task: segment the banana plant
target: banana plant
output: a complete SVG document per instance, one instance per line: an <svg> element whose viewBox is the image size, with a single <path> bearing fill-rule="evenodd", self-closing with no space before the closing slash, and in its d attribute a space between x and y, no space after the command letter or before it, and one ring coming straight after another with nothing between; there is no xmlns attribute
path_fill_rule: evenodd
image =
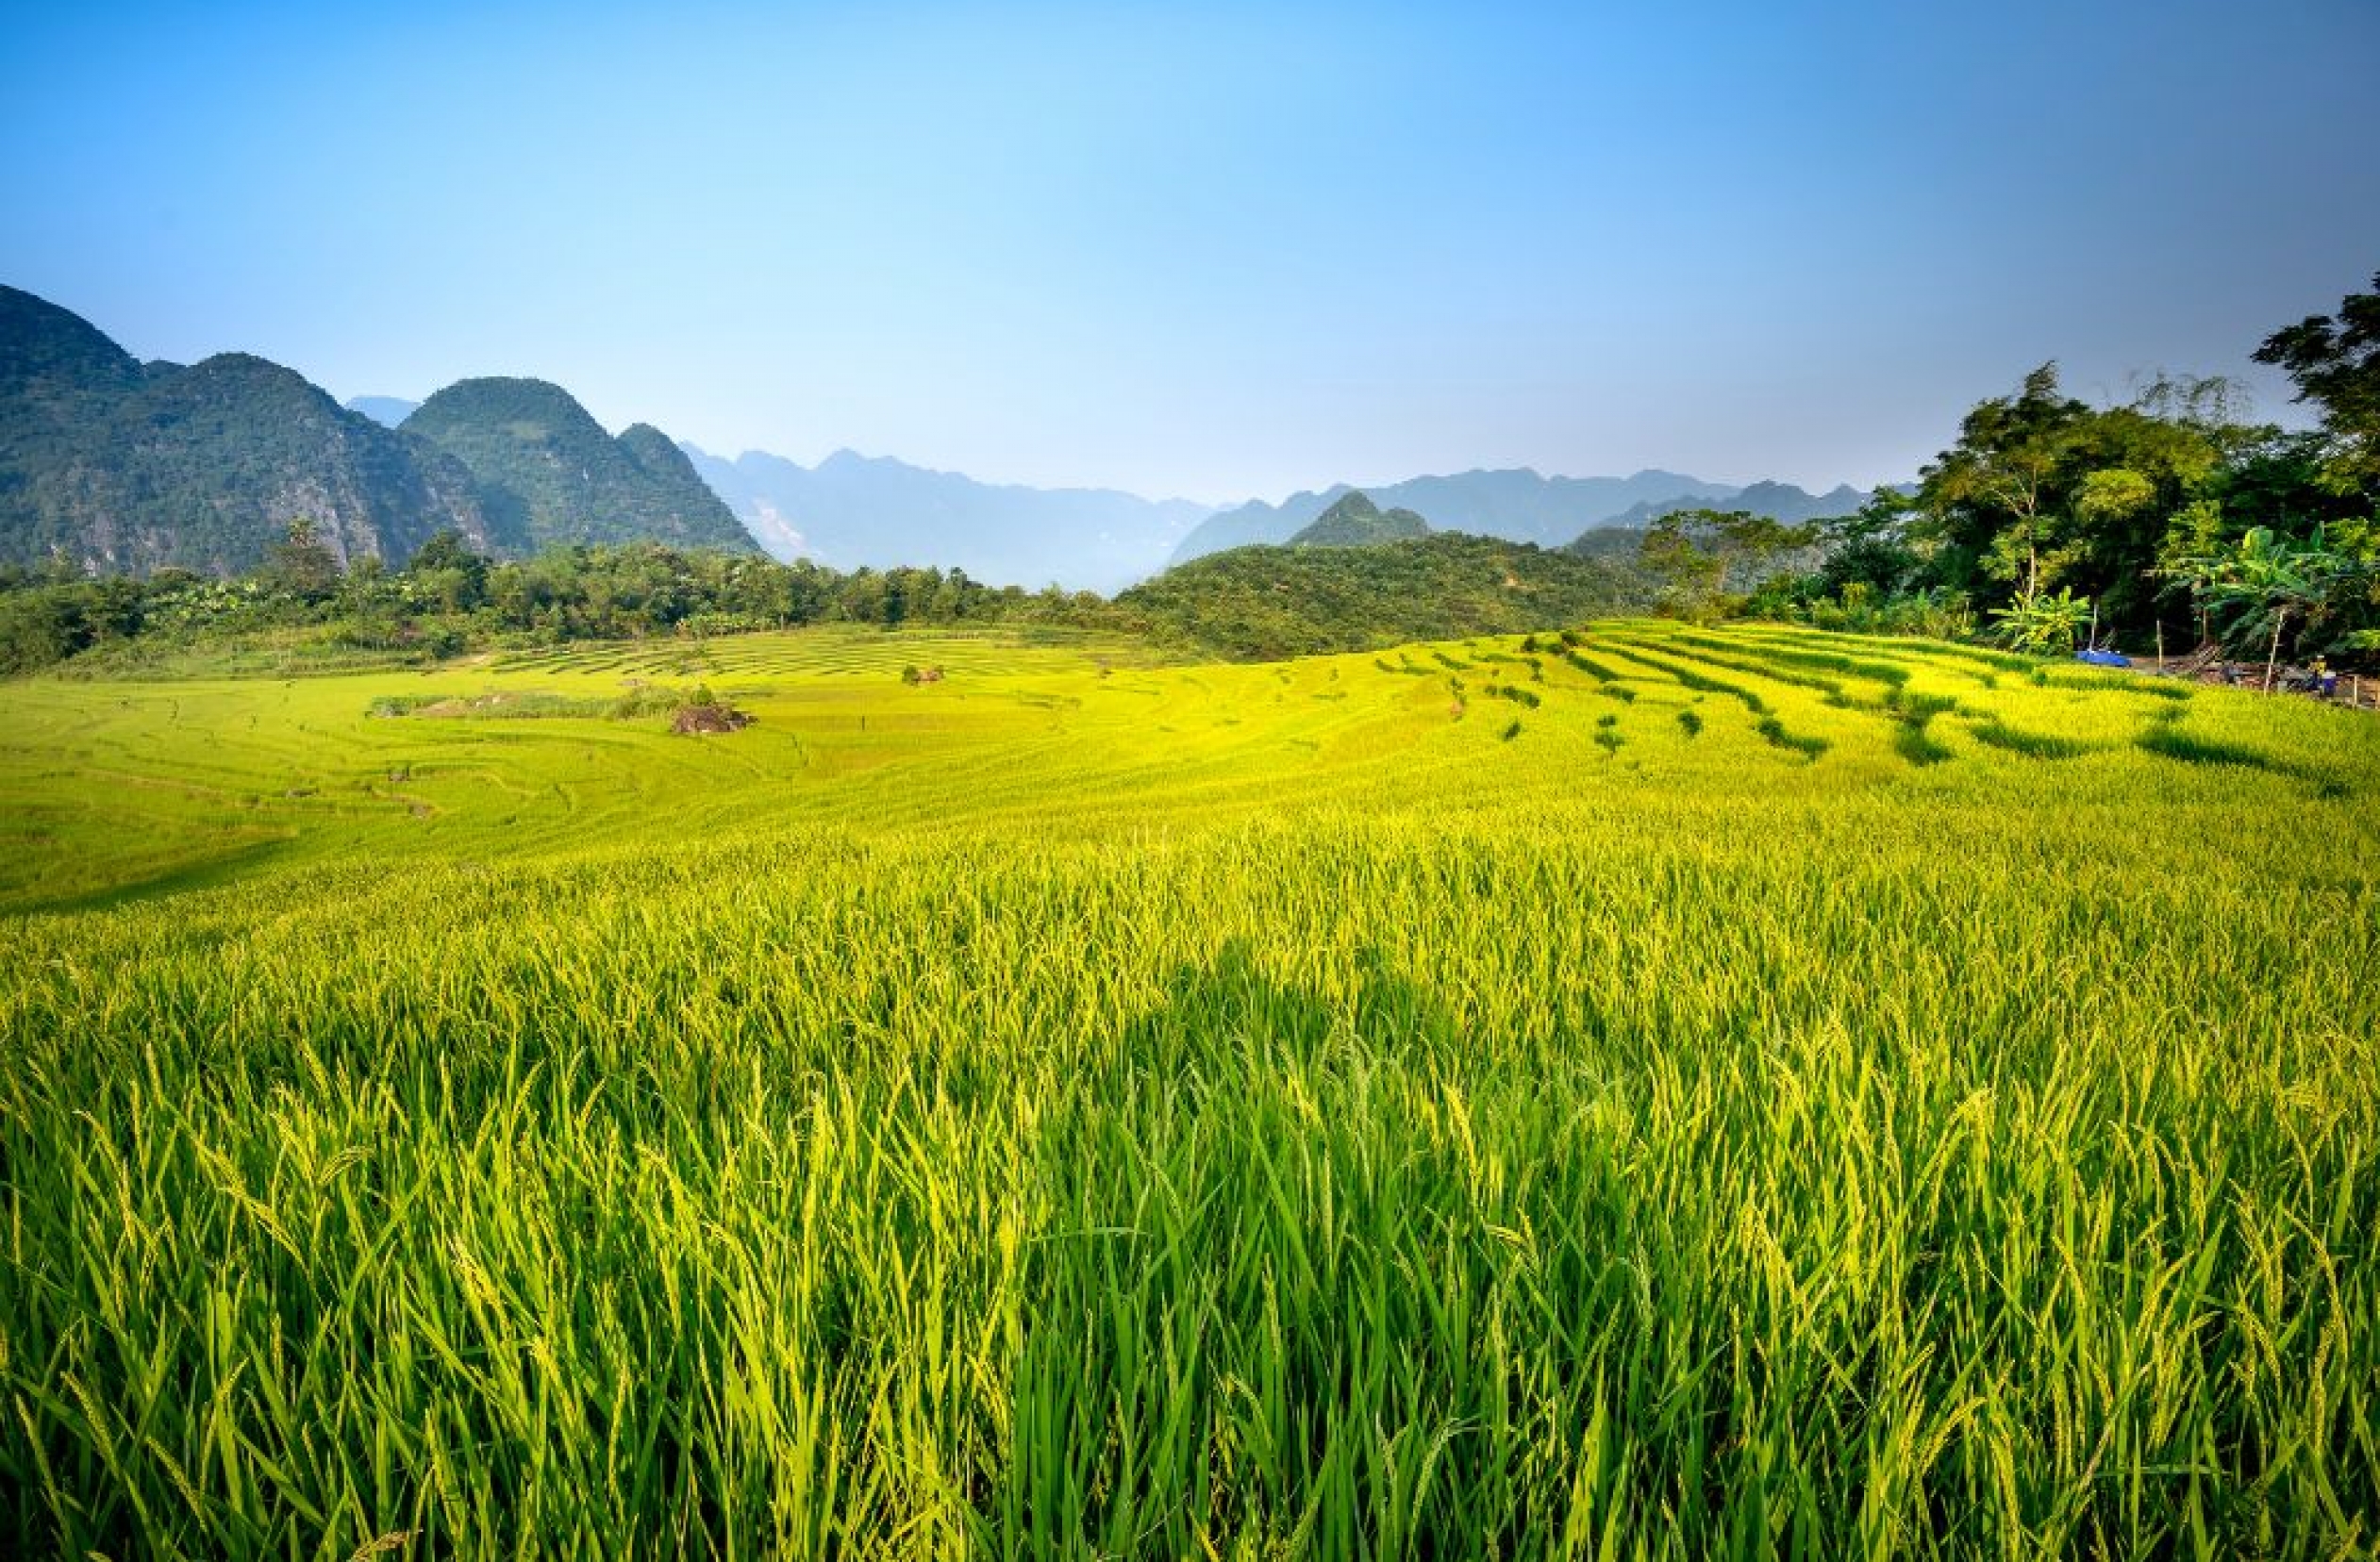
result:
<svg viewBox="0 0 2380 1562"><path fill-rule="evenodd" d="M2006 607L1992 610L1997 637L2013 649L2038 655L2059 655L2072 652L2079 632L2091 619L2093 607L2090 598L2075 596L2070 588L2063 588L2054 596L2038 590L2026 590Z"/></svg>
<svg viewBox="0 0 2380 1562"><path fill-rule="evenodd" d="M2305 542L2280 536L2268 526L2252 528L2232 550L2212 561L2213 567L2201 573L2206 603L2219 615L2230 615L2232 630L2265 640L2268 653L2264 688L2270 693L2275 680L2279 650L2285 633L2293 620L2302 627L2324 616L2337 590L2349 572L2349 559L2329 548L2320 528Z"/></svg>

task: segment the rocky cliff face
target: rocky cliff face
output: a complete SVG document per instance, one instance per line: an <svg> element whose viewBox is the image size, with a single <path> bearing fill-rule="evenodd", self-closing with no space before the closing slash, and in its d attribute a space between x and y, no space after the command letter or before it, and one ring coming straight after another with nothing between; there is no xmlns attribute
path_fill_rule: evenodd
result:
<svg viewBox="0 0 2380 1562"><path fill-rule="evenodd" d="M466 470L448 457L345 408L291 370L250 356L229 353L189 367L140 363L86 321L29 294L0 287L0 562L34 565L60 557L81 569L144 573L169 565L222 573L254 567L297 518L308 519L342 562L372 556L400 563L434 531L454 526L481 548L497 547Z"/></svg>

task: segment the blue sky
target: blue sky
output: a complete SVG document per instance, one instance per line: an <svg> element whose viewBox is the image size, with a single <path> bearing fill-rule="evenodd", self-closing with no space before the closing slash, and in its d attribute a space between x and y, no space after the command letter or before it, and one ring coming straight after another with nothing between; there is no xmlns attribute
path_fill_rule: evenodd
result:
<svg viewBox="0 0 2380 1562"><path fill-rule="evenodd" d="M2380 13L2372 0L1939 5L1224 6L362 6L322 0L308 7L11 7L0 58L0 277L81 312L140 356L181 360L242 348L291 364L336 393L423 394L467 374L527 374L562 382L613 428L642 419L716 450L759 447L811 460L840 445L1013 482L1101 484L1216 500L1485 465L1595 474L1660 465L1715 478L1872 482L1905 475L1949 439L1963 408L2055 357L2079 394L2111 398L2155 369L2240 374L2266 331L2335 304L2380 268ZM2264 412L2286 414L2286 386L2251 374Z"/></svg>

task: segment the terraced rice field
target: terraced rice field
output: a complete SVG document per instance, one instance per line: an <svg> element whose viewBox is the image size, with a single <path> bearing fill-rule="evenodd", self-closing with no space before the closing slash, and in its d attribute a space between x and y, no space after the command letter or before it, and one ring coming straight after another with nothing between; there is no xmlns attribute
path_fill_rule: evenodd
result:
<svg viewBox="0 0 2380 1562"><path fill-rule="evenodd" d="M1636 623L1266 666L1164 666L1117 641L821 632L502 657L424 674L0 685L0 1547L26 1554L630 1554L1292 1556L1850 1554L2359 1555L2380 1541L2380 729L2353 714L1916 641ZM733 736L677 738L663 718L541 714L700 682L758 718Z"/></svg>

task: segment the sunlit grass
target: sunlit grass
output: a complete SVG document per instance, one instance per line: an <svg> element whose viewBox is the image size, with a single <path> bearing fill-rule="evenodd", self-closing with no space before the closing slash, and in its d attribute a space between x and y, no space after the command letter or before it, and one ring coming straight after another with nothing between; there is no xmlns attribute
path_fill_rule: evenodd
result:
<svg viewBox="0 0 2380 1562"><path fill-rule="evenodd" d="M1775 630L1595 624L1529 675L1517 638L1261 667L1156 667L1116 644L849 633L558 651L412 674L0 686L0 1546L24 1554L522 1554L1066 1555L2361 1554L2380 1537L2380 1000L2367 975L2380 914L2380 733L2351 715L2217 690L2160 697L1956 648ZM681 739L625 695L703 685L759 719L733 736ZM500 693L555 701L518 721L371 715L376 702Z"/></svg>

